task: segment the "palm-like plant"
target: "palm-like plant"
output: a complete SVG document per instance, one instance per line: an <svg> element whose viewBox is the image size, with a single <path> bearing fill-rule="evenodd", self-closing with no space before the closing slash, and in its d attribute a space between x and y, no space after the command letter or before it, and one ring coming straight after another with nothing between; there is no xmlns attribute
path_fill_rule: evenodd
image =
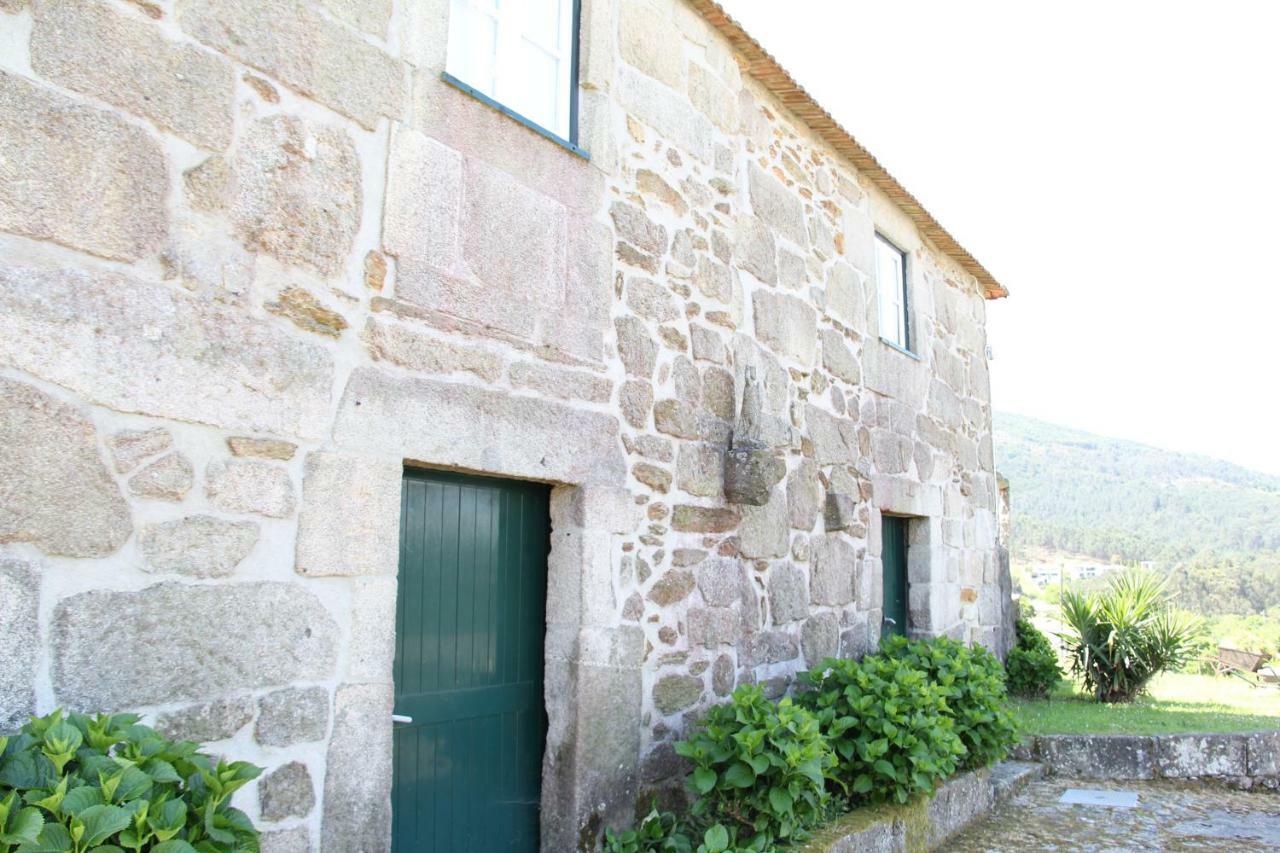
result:
<svg viewBox="0 0 1280 853"><path fill-rule="evenodd" d="M1104 590L1095 594L1064 589L1061 598L1062 615L1069 631L1063 635L1071 655L1073 673L1082 679L1085 689L1099 701L1110 702L1132 701L1156 673L1185 664L1193 652L1201 624L1197 616L1172 608L1164 579L1148 573L1126 573L1112 578Z"/></svg>

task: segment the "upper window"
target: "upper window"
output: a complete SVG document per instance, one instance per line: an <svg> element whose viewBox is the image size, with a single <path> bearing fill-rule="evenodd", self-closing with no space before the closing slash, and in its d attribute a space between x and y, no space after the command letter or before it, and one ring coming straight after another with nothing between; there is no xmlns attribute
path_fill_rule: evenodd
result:
<svg viewBox="0 0 1280 853"><path fill-rule="evenodd" d="M446 75L494 102L496 106L564 142L576 144L576 107L574 77L576 45L576 0L452 0L446 66Z"/></svg>
<svg viewBox="0 0 1280 853"><path fill-rule="evenodd" d="M908 318L907 266L905 253L877 233L876 238L876 275L878 290L879 334L882 339L904 350L910 351L910 332Z"/></svg>

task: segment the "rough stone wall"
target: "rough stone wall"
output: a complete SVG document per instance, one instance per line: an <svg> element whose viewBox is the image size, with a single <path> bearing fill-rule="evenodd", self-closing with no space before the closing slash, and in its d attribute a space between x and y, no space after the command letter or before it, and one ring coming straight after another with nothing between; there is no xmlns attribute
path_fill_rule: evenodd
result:
<svg viewBox="0 0 1280 853"><path fill-rule="evenodd" d="M1131 780L1166 779L1215 781L1239 788L1280 789L1280 731L1258 731L1245 733L1178 734L1154 736L1118 735L1043 735L1027 738L1015 750L1018 759L1040 762L1050 774L1086 779Z"/></svg>
<svg viewBox="0 0 1280 853"><path fill-rule="evenodd" d="M53 707L142 711L162 728L269 768L237 801L266 829L264 850L378 850L386 846L400 474L405 462L555 482L547 650L549 733L544 775L544 845L561 850L628 816L637 786L671 772L670 744L692 713L750 680L782 693L796 672L826 654L862 654L880 635L880 513L911 514L911 628L1000 646L1000 611L983 301L974 281L920 239L909 221L742 73L728 44L677 0L584 0L581 39L581 159L443 83L447 0L6 0L0 3L0 627L0 729ZM876 227L910 252L914 359L877 340L871 268ZM723 495L724 452L733 433L751 433L779 461L763 506L732 505ZM760 401L746 431L738 413L744 398Z"/></svg>
<svg viewBox="0 0 1280 853"><path fill-rule="evenodd" d="M918 517L909 527L910 615L913 635L946 634L1003 650L996 542L997 489L993 469L983 301L976 283L921 240L910 222L742 71L724 39L681 4L623 0L617 61L586 82L608 90L624 118L614 126L617 164L609 181L609 211L616 235L613 317L625 378L619 390L632 490L647 497L648 524L623 560L622 615L645 630L645 771L649 782L661 779L674 766L670 743L704 704L726 696L738 683L759 682L775 696L790 688L794 674L829 655L860 656L880 640L882 592L879 535L882 511ZM876 229L909 252L912 358L878 340L873 263ZM786 464L762 507L728 504L723 491L726 442L746 426ZM736 421L750 370L758 377L762 412L750 426Z"/></svg>

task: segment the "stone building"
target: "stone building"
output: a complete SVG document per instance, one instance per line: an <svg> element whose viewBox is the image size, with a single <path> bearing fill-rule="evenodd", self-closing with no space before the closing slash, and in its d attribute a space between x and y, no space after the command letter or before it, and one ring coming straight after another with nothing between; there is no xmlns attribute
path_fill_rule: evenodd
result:
<svg viewBox="0 0 1280 853"><path fill-rule="evenodd" d="M671 745L697 710L754 681L776 695L822 656L863 654L887 630L949 635L1003 649L1005 638L984 314L1003 287L711 0L562 0L494 5L484 0L0 0L0 730L53 708L139 711L162 729L268 768L237 800L264 831L264 850L387 850L393 826L399 849L484 849L486 832L552 851L590 847L604 825L627 822L639 792L676 772Z"/></svg>

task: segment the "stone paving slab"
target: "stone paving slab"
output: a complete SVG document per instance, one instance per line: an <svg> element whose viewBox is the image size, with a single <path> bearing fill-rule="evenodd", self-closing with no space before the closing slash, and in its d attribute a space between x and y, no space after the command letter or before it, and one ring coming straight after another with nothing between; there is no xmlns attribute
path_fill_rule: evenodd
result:
<svg viewBox="0 0 1280 853"><path fill-rule="evenodd" d="M1032 781L941 849L963 853L994 851L1144 851L1148 850L1271 851L1280 848L1280 795L1271 792L1230 790L1219 786L1163 780L1117 782L1051 777ZM1138 804L1135 808L1121 809L1061 803L1062 794L1072 788L1138 794Z"/></svg>
<svg viewBox="0 0 1280 853"><path fill-rule="evenodd" d="M1136 792L1087 789L1073 789L1066 790L1059 799L1059 803L1097 807L1133 808L1138 806L1138 796Z"/></svg>

